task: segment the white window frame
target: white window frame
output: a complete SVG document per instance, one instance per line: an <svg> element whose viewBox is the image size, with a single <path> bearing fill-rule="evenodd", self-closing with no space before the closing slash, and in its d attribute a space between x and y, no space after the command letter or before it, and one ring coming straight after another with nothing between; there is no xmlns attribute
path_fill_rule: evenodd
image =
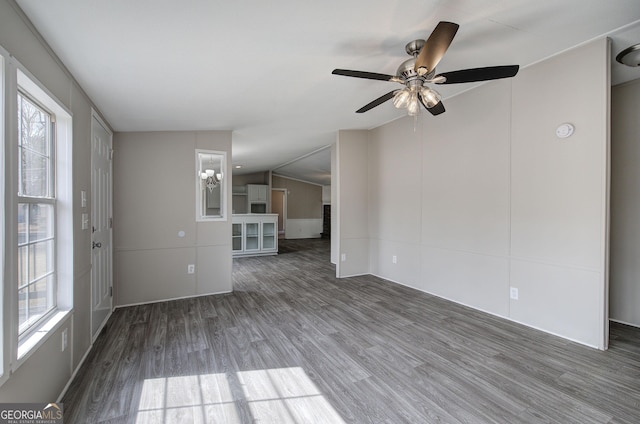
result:
<svg viewBox="0 0 640 424"><path fill-rule="evenodd" d="M195 174L196 206L196 222L227 221L227 181L228 177L227 172L227 151L196 149L195 152ZM219 172L222 176L222 180L220 184L220 215L215 215L209 216L204 214L206 198L205 189L201 176L201 170L202 166L201 155L216 155L221 157L220 161L221 165Z"/></svg>
<svg viewBox="0 0 640 424"><path fill-rule="evenodd" d="M23 243L18 242L14 248L18 249L27 247L27 261L30 262L30 251L29 247L49 241L53 241L53 246L50 259L53 264L51 271L35 279L28 271L29 278L25 286L27 294L26 310L29 311L29 287L35 285L43 279L50 277L52 299L48 299L47 303L52 302L51 307L36 319L27 320L25 327L21 329L18 325L19 341L29 337L43 324L50 319L57 309L57 274L56 253L57 249L56 242L56 219L57 215L56 192L56 184L55 125L56 117L28 93L18 87L17 98L21 97L30 103L48 116L47 141L47 176L48 184L46 196L35 196L22 193L20 189L20 181L22 174L22 168L18 165L19 187L17 200L19 205L27 205L26 223L31 221L31 205L49 205L53 212L52 228L51 229L52 235L43 240L34 241L29 238ZM20 132L18 138L18 161L21 163L20 152L27 148L22 143Z"/></svg>
<svg viewBox="0 0 640 424"><path fill-rule="evenodd" d="M72 155L72 115L69 109L15 59L0 47L4 67L0 84L3 88L3 102L2 119L4 123L3 166L4 214L2 247L3 251L2 330L2 374L0 378L0 385L8 380L11 373L18 369L66 320L73 307L73 236ZM26 94L30 99L56 117L55 139L53 155L55 159L55 219L54 228L55 242L54 267L57 279L55 301L57 305L45 318L39 320L38 325L19 336L18 295L18 205L24 199L18 196L18 91ZM37 202L43 203L43 199L37 198Z"/></svg>
<svg viewBox="0 0 640 424"><path fill-rule="evenodd" d="M0 351L0 386L8 379L9 373L4 371L9 369L9 360L10 356L9 343L6 343L6 335L10 334L10 331L6 331L7 323L11 322L9 312L10 308L6 308L5 302L6 296L6 289L5 284L7 273L4 250L6 245L5 238L6 212L0 217L0 271L1 269L0 280L1 285L0 294L0 339L2 342L2 348ZM5 168L5 154L7 135L5 124L7 96L5 96L6 90L6 67L9 54L0 46L0 139L2 140L0 152L0 199L2 200L3 208L6 211L5 183L6 179Z"/></svg>

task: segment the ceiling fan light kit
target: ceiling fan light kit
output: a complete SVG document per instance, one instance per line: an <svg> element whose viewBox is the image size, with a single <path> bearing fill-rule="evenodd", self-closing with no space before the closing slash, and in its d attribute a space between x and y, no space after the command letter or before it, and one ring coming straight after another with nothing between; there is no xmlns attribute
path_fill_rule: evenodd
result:
<svg viewBox="0 0 640 424"><path fill-rule="evenodd" d="M427 108L431 108L441 101L441 95L437 91L432 89L428 87L423 87L420 93L423 102Z"/></svg>
<svg viewBox="0 0 640 424"><path fill-rule="evenodd" d="M378 98L356 111L356 113L363 113L391 99L395 107L400 109L405 108L410 116L416 116L420 112L420 103L434 116L443 113L445 109L439 93L426 84L452 84L484 81L512 77L516 75L519 69L519 65L498 66L466 69L436 75L436 66L445 54L458 30L459 25L451 22L440 21L427 40L418 39L410 42L405 46L405 51L412 57L401 64L394 75L342 69L335 69L331 74L360 78L400 83L406 86L402 89L392 91Z"/></svg>

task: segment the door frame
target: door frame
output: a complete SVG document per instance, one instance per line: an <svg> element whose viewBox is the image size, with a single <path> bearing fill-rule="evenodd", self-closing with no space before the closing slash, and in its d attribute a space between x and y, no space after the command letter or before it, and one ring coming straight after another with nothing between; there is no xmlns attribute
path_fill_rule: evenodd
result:
<svg viewBox="0 0 640 424"><path fill-rule="evenodd" d="M283 217L282 217L284 229L284 236L286 239L286 233L288 225L287 224L287 192L288 190L284 188L271 188L271 201L272 203L271 210L273 213L273 194L272 196L273 191L279 191L283 193L283 203L282 207L283 213ZM278 236L280 233L278 229L278 231Z"/></svg>
<svg viewBox="0 0 640 424"><path fill-rule="evenodd" d="M92 344L96 339L106 324L114 309L113 276L113 229L111 225L110 232L110 240L108 254L111 259L109 262L111 266L110 274L111 278L110 284L111 290L111 307L109 312L94 334L93 327L94 314L93 311L93 300L94 288L93 273L94 259L93 250L91 253L90 292L90 327ZM90 203L91 207L90 218L91 226L93 225L94 207L94 195L95 182L93 177L94 173L93 148L94 132L94 119L104 128L111 138L111 156L113 153L113 133L109 127L96 111L92 107L91 112L91 126L90 130L91 134L90 140L91 162L90 174L91 182L91 190ZM110 160L109 173L109 185L111 193L108 197L108 215L112 220L113 212L113 164ZM91 228L91 240L93 243L93 228Z"/></svg>

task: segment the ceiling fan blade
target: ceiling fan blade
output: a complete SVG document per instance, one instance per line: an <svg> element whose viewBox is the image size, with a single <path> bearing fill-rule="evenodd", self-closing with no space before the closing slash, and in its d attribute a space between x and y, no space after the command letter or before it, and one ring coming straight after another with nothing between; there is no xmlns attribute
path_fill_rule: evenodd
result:
<svg viewBox="0 0 640 424"><path fill-rule="evenodd" d="M389 100L394 97L394 96L398 90L394 90L378 98L364 106L355 112L358 113L363 113Z"/></svg>
<svg viewBox="0 0 640 424"><path fill-rule="evenodd" d="M351 70L341 69L334 69L331 74L368 79L386 81L397 81L398 79L396 76L384 74L368 72Z"/></svg>
<svg viewBox="0 0 640 424"><path fill-rule="evenodd" d="M434 70L436 66L441 60L455 36L458 29L459 25L451 22L441 21L435 28L422 48L416 60L415 69L420 75L425 75Z"/></svg>
<svg viewBox="0 0 640 424"><path fill-rule="evenodd" d="M504 78L509 78L514 76L518 73L519 65L509 65L507 66L499 66L476 68L448 72L437 75L434 79L440 77L446 78L443 82L433 81L438 84L451 84L472 82L492 80Z"/></svg>

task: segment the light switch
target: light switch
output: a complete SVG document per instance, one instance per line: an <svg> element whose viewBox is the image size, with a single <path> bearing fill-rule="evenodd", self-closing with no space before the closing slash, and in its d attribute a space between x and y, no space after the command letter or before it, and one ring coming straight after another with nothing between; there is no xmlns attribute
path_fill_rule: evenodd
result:
<svg viewBox="0 0 640 424"><path fill-rule="evenodd" d="M87 206L87 192L84 190L82 190L80 194L81 196L81 206L82 208L86 208Z"/></svg>
<svg viewBox="0 0 640 424"><path fill-rule="evenodd" d="M81 215L82 220L81 229L83 230L87 230L89 227L89 217L88 213L82 213L82 217Z"/></svg>

